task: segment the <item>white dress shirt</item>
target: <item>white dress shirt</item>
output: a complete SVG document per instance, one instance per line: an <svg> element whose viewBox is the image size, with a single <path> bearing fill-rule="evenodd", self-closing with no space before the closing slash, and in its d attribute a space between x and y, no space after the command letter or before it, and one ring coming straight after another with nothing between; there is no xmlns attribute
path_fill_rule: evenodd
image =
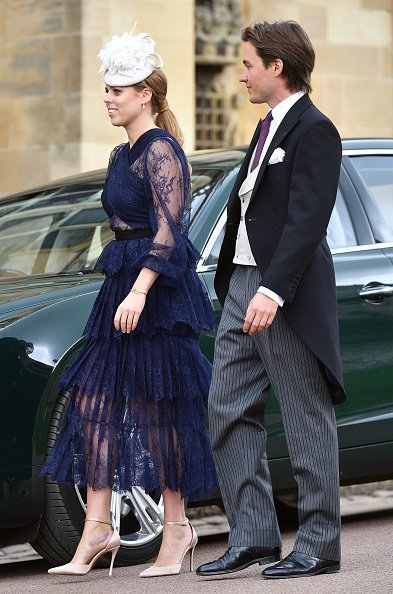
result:
<svg viewBox="0 0 393 594"><path fill-rule="evenodd" d="M273 120L270 125L269 132L262 151L258 165L251 172L251 165L253 161L257 146L255 148L249 163L248 173L239 190L239 198L241 202L241 214L233 262L236 264L256 266L249 242L245 222L245 217L255 183L258 176L260 166L278 127L291 107L305 94L302 90L289 96L271 110ZM284 304L284 299L266 287L261 286L257 291L266 295L278 303L280 307Z"/></svg>

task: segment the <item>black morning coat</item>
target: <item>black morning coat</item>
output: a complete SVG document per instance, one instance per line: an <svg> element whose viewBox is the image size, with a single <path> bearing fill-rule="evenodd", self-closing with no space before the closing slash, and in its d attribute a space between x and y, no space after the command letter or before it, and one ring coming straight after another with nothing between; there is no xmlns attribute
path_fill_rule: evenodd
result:
<svg viewBox="0 0 393 594"><path fill-rule="evenodd" d="M326 239L326 231L336 197L342 152L340 137L332 122L315 107L308 95L304 95L292 106L278 127L261 165L246 214L246 226L251 249L260 273L260 285L270 289L285 299L282 311L291 327L316 355L327 378L332 399L335 404L345 401L339 343L335 277L331 254ZM220 302L224 303L234 268L233 260L240 215L239 189L246 176L250 159L259 136L260 126L259 122L228 201L226 230L219 258L215 282L215 289ZM283 162L267 165L272 153L278 146L286 152Z"/></svg>

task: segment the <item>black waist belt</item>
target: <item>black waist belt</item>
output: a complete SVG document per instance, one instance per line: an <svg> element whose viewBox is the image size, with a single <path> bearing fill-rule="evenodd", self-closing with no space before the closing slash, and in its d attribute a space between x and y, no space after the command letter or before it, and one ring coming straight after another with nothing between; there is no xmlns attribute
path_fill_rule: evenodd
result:
<svg viewBox="0 0 393 594"><path fill-rule="evenodd" d="M153 231L149 228L144 228L142 229L137 229L119 230L115 230L115 239L119 241L124 240L130 240L154 236Z"/></svg>

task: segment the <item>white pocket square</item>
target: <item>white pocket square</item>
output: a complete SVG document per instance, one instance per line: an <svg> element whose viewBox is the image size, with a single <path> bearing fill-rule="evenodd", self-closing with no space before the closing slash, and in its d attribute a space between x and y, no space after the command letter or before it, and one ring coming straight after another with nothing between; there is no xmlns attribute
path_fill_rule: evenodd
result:
<svg viewBox="0 0 393 594"><path fill-rule="evenodd" d="M270 165L278 163L283 162L285 156L285 152L282 148L278 147L273 152L268 162L269 166Z"/></svg>

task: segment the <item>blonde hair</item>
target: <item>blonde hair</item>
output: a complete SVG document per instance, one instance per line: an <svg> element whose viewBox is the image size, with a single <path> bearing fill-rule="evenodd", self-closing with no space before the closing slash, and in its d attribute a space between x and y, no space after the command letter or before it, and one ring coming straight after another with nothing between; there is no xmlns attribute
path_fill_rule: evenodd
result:
<svg viewBox="0 0 393 594"><path fill-rule="evenodd" d="M169 132L172 136L176 138L180 145L185 141L179 124L175 116L169 107L166 97L167 93L167 78L162 70L155 70L144 80L134 86L141 89L148 87L152 92L151 103L153 114L156 114L155 118L155 122L157 126Z"/></svg>

